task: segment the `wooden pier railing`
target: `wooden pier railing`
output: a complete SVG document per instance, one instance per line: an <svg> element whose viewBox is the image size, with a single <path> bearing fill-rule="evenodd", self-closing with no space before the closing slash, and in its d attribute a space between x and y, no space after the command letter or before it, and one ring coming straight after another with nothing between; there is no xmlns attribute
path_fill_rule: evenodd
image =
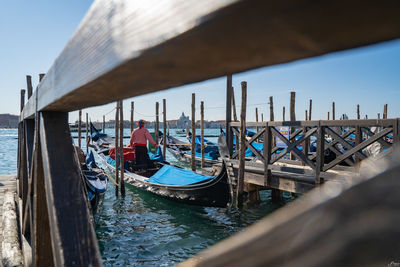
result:
<svg viewBox="0 0 400 267"><path fill-rule="evenodd" d="M32 253L25 253L25 258L31 257L34 266L101 266L100 255L88 208L78 162L75 155L68 126L68 112L191 83L257 68L325 54L331 52L363 46L400 37L399 1L368 0L363 2L330 0L319 3L310 0L292 1L212 1L162 1L156 2L123 0L119 1L96 0L73 36L46 75L40 75L40 83L32 94L30 79L27 80L28 102L22 94L18 148L18 194L22 201L22 234L32 249ZM310 166L316 165L317 181L330 166L319 160L315 165L309 158L303 161ZM267 127L265 140L278 135L271 127ZM306 125L305 137L315 133L315 125ZM273 158L268 155L258 155L267 164L274 165ZM304 159L292 143L287 150ZM360 157L361 145L351 149ZM326 129L320 126L317 131L322 137ZM339 13L338 6L343 6Z"/></svg>
<svg viewBox="0 0 400 267"><path fill-rule="evenodd" d="M233 162L237 163L240 173L240 161L245 162L244 168L259 169L259 173L264 174L264 182L258 183L267 187L274 187L272 177L272 172L279 170L278 176L284 173L295 178L301 167L303 177L314 177L313 185L317 185L325 180L336 176L337 172L333 173L329 170L338 170L357 175L359 162L367 158L372 154L383 153L389 153L393 148L394 144L399 143L400 137L399 119L370 120L298 121L246 122L246 129L253 128L260 129L245 140L244 150L249 149L253 154L251 161L247 161L239 155L240 148L232 145L231 151L235 151L232 155ZM236 140L241 137L240 130L241 122L230 122L230 127L235 136L231 136ZM303 193L311 189L309 180L305 186L295 182L298 190L287 190L292 192ZM310 144L314 144L315 151L310 152ZM293 154L295 160L291 160L287 155ZM285 135L281 133L280 129L284 129ZM256 149L255 142L259 142ZM376 150L371 150L374 145ZM281 163L286 164L283 168Z"/></svg>

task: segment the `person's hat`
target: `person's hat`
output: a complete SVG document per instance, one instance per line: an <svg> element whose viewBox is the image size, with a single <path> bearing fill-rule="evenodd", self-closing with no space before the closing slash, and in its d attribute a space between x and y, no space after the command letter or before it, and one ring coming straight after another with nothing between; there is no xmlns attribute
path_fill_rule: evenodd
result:
<svg viewBox="0 0 400 267"><path fill-rule="evenodd" d="M142 126L146 124L147 122L146 121L141 119L142 120L137 121L137 125Z"/></svg>

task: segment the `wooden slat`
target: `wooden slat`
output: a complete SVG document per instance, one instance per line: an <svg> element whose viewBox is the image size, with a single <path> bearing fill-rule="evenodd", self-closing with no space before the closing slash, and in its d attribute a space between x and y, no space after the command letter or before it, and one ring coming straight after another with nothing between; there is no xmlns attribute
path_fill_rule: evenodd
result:
<svg viewBox="0 0 400 267"><path fill-rule="evenodd" d="M400 37L400 17L398 13L400 2L396 0L368 0L360 2L355 0L330 0L319 2L308 0L268 1L260 0L249 1L219 0L190 1L182 0L158 1L119 1L97 0L92 6L73 36L39 85L38 109L70 111L97 105L194 82L265 66L272 65L325 54L331 52L367 45ZM28 101L22 117L33 116L35 110L33 101Z"/></svg>
<svg viewBox="0 0 400 267"><path fill-rule="evenodd" d="M331 183L322 186L301 199L282 208L241 232L204 251L179 266L183 267L254 266L390 266L392 261L396 262L398 257L400 233L395 225L400 224L400 195L398 195L400 168L398 163L393 167L377 175L363 177L364 182L347 189Z"/></svg>
<svg viewBox="0 0 400 267"><path fill-rule="evenodd" d="M79 164L75 156L68 124L68 113L56 112L42 112L40 120L40 135L46 195L49 217L49 221L55 265L60 266L80 265L81 266L101 266L99 250L93 226L90 220L90 216L85 194L84 185L81 177Z"/></svg>

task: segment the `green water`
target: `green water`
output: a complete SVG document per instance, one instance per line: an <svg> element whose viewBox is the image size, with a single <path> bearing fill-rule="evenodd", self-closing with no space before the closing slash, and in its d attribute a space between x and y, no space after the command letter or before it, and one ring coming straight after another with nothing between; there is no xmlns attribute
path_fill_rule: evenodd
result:
<svg viewBox="0 0 400 267"><path fill-rule="evenodd" d="M270 196L268 191L263 191L261 195L262 203L257 207L248 207L239 212L220 208L212 208L192 206L172 202L128 186L125 198L116 198L113 186L110 182L102 208L97 217L96 231L104 265L109 266L174 266L206 248L254 223L281 206L270 202ZM17 139L18 135L16 129L0 129L0 174L9 174L17 172ZM174 163L179 164L171 155L167 153L167 160ZM219 130L207 129L206 134L218 134ZM110 136L114 133L113 129L105 129ZM129 135L128 129L124 135ZM213 141L217 138L207 138ZM174 136L174 129L170 133ZM74 137L75 144L78 141ZM128 144L128 138L124 141ZM86 144L82 139L82 145ZM184 140L184 136L179 138Z"/></svg>
<svg viewBox="0 0 400 267"><path fill-rule="evenodd" d="M247 207L240 211L233 211L223 208L215 208L192 206L173 202L142 191L128 185L125 198L116 198L113 185L109 184L101 212L98 216L98 221L96 230L104 265L109 266L172 266L184 261L198 252L239 231L280 207L280 205L271 203L269 190L261 192L262 203L256 207ZM214 135L219 134L219 129L206 129L205 134ZM166 159L175 164L180 164L169 152ZM170 134L184 140L185 138L176 135L172 128ZM112 135L113 129L107 129L106 132ZM215 142L217 138L207 138ZM124 141L128 144L128 138ZM129 135L129 131L124 134ZM287 201L289 196L285 196Z"/></svg>

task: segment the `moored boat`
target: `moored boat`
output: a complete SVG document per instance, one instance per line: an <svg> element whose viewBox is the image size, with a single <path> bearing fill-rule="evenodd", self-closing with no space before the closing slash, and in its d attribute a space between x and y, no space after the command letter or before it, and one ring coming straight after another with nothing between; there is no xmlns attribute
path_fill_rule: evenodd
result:
<svg viewBox="0 0 400 267"><path fill-rule="evenodd" d="M124 176L125 182L133 186L142 190L147 191L161 197L175 201L193 205L220 207L225 207L230 203L231 199L230 186L225 168L223 167L218 175L214 176L206 176L175 166L171 165L157 157L152 157L157 159L152 160L147 166L139 165L135 165L133 160L124 162L125 167ZM110 157L111 143L109 137L98 137L94 144L96 152L102 162L104 170L110 175L115 174L115 160ZM157 153L161 153L160 148ZM94 131L94 127L90 127Z"/></svg>

